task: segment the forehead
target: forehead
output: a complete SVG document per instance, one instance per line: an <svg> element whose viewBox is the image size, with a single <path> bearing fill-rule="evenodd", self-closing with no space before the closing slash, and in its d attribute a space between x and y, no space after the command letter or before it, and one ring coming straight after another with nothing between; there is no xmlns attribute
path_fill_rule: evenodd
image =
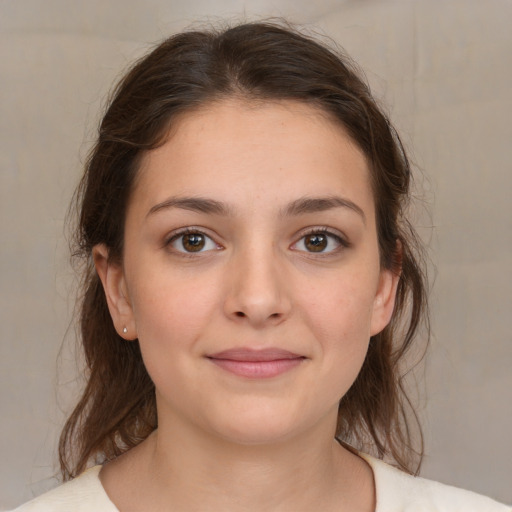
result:
<svg viewBox="0 0 512 512"><path fill-rule="evenodd" d="M353 200L372 203L368 167L364 154L347 134L344 128L319 109L304 103L287 101L271 102L250 102L238 100L228 100L214 103L183 115L174 123L164 144L143 156L134 194L139 196L137 202L160 202L168 195L191 195L212 196L228 202L237 198L253 204L256 199L272 201L276 204L306 195L325 196L335 193L352 195Z"/></svg>

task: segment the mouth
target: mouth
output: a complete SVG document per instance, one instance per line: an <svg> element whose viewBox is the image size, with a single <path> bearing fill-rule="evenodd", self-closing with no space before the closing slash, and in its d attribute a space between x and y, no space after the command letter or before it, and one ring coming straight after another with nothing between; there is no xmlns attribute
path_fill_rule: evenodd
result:
<svg viewBox="0 0 512 512"><path fill-rule="evenodd" d="M268 378L274 377L280 375L289 371L301 364L307 357L288 351L275 348L271 348L259 350L240 348L235 348L206 356L211 362L220 368L230 373L243 377L255 379Z"/></svg>

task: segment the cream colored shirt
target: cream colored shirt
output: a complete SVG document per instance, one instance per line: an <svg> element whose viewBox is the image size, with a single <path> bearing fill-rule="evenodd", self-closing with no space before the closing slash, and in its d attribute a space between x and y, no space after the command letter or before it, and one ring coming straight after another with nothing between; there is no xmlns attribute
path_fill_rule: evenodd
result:
<svg viewBox="0 0 512 512"><path fill-rule="evenodd" d="M374 475L376 490L376 512L512 512L512 508L501 504L487 497L471 492L421 478L408 475L381 461L364 454L359 454L371 465ZM17 508L14 512L119 512L106 493L99 479L100 466L95 466L71 481L64 484Z"/></svg>

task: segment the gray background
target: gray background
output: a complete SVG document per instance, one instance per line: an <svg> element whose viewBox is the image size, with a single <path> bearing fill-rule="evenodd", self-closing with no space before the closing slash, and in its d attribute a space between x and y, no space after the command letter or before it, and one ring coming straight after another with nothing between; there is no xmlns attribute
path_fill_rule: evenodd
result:
<svg viewBox="0 0 512 512"><path fill-rule="evenodd" d="M0 0L0 420L0 508L11 507L54 485L56 438L80 384L75 375L72 319L74 280L69 264L63 224L67 205L92 139L106 93L123 68L148 49L149 44L196 21L228 17L283 16L330 35L358 61L404 137L419 169L423 200L430 204L430 216L420 208L416 217L423 237L430 243L436 271L432 297L433 339L429 357L415 375L419 384L418 403L426 434L426 457L421 475L472 489L512 504L511 388L512 341L511 337L512 163L510 148L512 137L512 2L508 0L252 0L157 0L135 1Z"/></svg>

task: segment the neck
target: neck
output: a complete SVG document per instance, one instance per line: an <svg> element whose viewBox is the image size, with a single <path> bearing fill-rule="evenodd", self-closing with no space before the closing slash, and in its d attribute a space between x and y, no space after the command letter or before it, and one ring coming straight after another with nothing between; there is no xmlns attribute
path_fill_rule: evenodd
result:
<svg viewBox="0 0 512 512"><path fill-rule="evenodd" d="M233 503L242 511L259 510L301 510L295 502L298 497L302 505L307 501L315 502L332 482L337 460L338 451L336 446L323 446L321 453L311 444L289 440L283 442L263 445L247 445L201 439L176 439L169 443L169 437L162 432L156 432L151 458L153 467L162 487L180 489L188 504L191 496L195 499L197 509L203 509L205 503L209 503L213 510L234 510ZM211 501L214 497L220 500L215 507ZM304 510L313 510L310 506Z"/></svg>
<svg viewBox="0 0 512 512"><path fill-rule="evenodd" d="M342 511L374 510L373 474L364 461L335 442L332 425L327 424L278 442L254 444L233 443L211 435L200 434L188 425L182 429L176 420L168 424L162 420L158 429L143 443L112 464L111 475L105 474L102 481L111 498L122 512L141 509L159 511L170 510L177 511L222 510L231 512L271 510L277 512L294 510L296 512L320 509L326 512L331 510ZM152 498L140 502L141 496Z"/></svg>

